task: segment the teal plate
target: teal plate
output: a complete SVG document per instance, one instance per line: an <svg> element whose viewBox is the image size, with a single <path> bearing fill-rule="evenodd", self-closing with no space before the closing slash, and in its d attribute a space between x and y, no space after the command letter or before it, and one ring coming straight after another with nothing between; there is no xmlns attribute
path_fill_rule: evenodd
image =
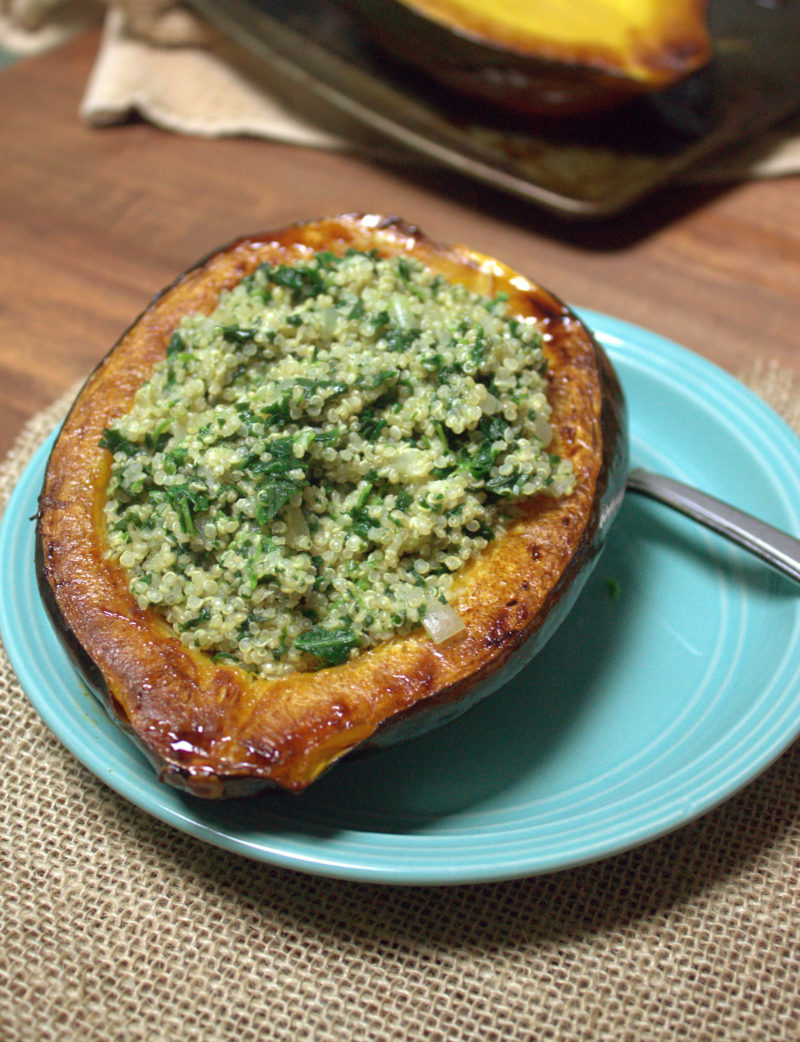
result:
<svg viewBox="0 0 800 1042"><path fill-rule="evenodd" d="M550 643L514 681L461 718L430 734L370 757L341 762L302 796L275 795L210 804L159 784L150 766L79 681L40 604L33 567L33 515L51 441L36 452L11 499L0 530L0 568L4 577L0 630L12 665L35 708L64 745L95 775L144 811L203 841L273 865L344 879L401 884L446 884L484 882L558 870L615 854L677 828L723 801L763 771L800 733L800 596L796 587L726 542L659 504L627 496L606 549L572 612ZM629 401L633 463L687 481L796 534L800 515L800 443L794 433L754 395L721 370L662 337L600 314L583 312L616 365Z"/></svg>

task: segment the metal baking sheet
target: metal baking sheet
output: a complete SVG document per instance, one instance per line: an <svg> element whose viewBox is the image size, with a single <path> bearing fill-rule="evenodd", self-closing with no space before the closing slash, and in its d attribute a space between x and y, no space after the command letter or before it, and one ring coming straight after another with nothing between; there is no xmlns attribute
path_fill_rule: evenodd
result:
<svg viewBox="0 0 800 1042"><path fill-rule="evenodd" d="M642 97L599 116L511 123L500 112L483 109L422 83L374 46L345 7L330 0L190 0L194 7L286 89L284 94L306 110L309 97L391 145L396 157L403 154L442 166L564 215L587 219L618 213L719 153L753 139L800 108L800 2L792 0L711 0L708 18L715 51L710 65L672 88Z"/></svg>

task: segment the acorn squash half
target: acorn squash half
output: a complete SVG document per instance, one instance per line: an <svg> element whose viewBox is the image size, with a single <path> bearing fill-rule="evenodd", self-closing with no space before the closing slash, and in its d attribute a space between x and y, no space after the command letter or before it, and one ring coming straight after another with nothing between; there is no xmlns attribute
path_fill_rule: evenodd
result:
<svg viewBox="0 0 800 1042"><path fill-rule="evenodd" d="M499 262L467 248L439 246L395 217L348 215L295 225L278 232L241 238L200 262L154 299L94 371L76 399L53 447L40 498L36 543L38 581L46 609L81 674L112 715L152 761L161 779L202 797L243 795L268 786L300 791L350 750L388 744L437 726L496 689L539 651L574 603L598 555L623 494L628 463L624 398L609 361L585 325L556 297ZM103 513L112 455L101 443L105 429L131 408L135 393L165 352L182 315L213 312L220 292L237 284L263 261L284 263L325 250L340 254L352 247L386 256L413 256L434 272L486 295L507 292L513 314L536 317L543 329L554 452L572 461L576 478L574 491L559 498L540 494L526 502L521 516L463 572L455 605L466 628L437 646L422 627L363 652L344 664L267 680L187 646L154 609L140 609L123 568L110 557Z"/></svg>
<svg viewBox="0 0 800 1042"><path fill-rule="evenodd" d="M635 95L667 87L707 64L711 55L711 40L706 17L707 0L496 0L346 0L371 35L393 56L460 94L528 115L573 115L608 108Z"/></svg>

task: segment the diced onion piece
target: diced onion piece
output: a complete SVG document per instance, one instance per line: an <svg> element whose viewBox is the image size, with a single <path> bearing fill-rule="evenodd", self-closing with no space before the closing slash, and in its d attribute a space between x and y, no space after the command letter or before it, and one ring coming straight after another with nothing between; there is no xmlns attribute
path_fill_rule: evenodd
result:
<svg viewBox="0 0 800 1042"><path fill-rule="evenodd" d="M388 310L391 318L395 325L399 326L401 330L405 332L411 329L415 322L415 316L406 298L397 294L393 294L390 298L388 304Z"/></svg>
<svg viewBox="0 0 800 1042"><path fill-rule="evenodd" d="M540 414L536 417L534 429L535 436L539 438L543 446L548 445L552 438L552 429L546 417Z"/></svg>
<svg viewBox="0 0 800 1042"><path fill-rule="evenodd" d="M401 480L409 480L416 478L424 477L430 467L429 454L421 450L411 448L399 453L391 459L391 465Z"/></svg>
<svg viewBox="0 0 800 1042"><path fill-rule="evenodd" d="M339 314L336 308L332 306L328 306L321 310L321 332L324 337L331 338L334 332L338 321Z"/></svg>
<svg viewBox="0 0 800 1042"><path fill-rule="evenodd" d="M501 403L492 393L487 391L487 392L481 403L482 412L487 415L495 415L501 408Z"/></svg>
<svg viewBox="0 0 800 1042"><path fill-rule="evenodd" d="M310 533L306 519L302 511L298 507L292 506L288 506L284 512L284 519L286 523L288 541L292 543L299 539L307 539Z"/></svg>
<svg viewBox="0 0 800 1042"><path fill-rule="evenodd" d="M448 604L443 604L438 601L428 605L425 617L423 619L423 626L435 644L440 644L448 640L465 629L464 621L458 613Z"/></svg>

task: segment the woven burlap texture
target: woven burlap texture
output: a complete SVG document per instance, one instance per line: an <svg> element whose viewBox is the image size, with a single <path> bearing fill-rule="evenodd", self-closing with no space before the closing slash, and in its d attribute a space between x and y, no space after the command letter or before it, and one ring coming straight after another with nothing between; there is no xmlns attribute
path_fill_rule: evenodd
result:
<svg viewBox="0 0 800 1042"><path fill-rule="evenodd" d="M0 735L5 783L0 803L2 914L0 949L0 1037L6 1042L138 1040L320 1042L449 1042L723 1040L745 1042L800 1039L800 745L795 744L771 769L726 804L665 838L597 864L516 882L446 888L379 887L291 873L211 848L152 819L116 795L72 758L40 721L0 653ZM63 400L31 421L0 470L0 509L33 451L64 409ZM781 371L764 365L745 379L800 431L800 400Z"/></svg>

